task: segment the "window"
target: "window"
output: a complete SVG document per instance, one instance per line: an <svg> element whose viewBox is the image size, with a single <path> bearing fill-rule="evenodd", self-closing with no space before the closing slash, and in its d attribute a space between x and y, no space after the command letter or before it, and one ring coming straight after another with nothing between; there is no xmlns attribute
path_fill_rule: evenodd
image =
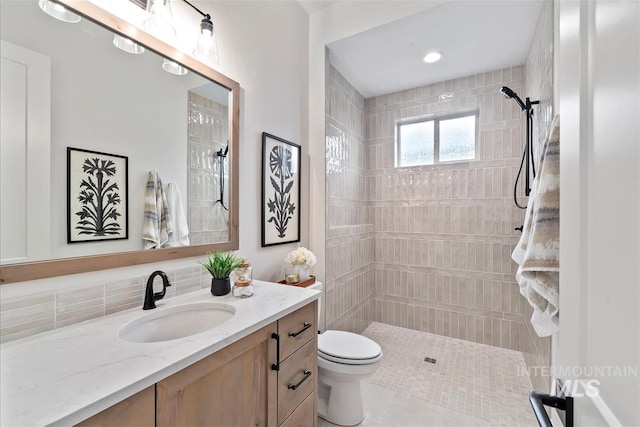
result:
<svg viewBox="0 0 640 427"><path fill-rule="evenodd" d="M453 162L476 159L476 140L478 111L467 113L404 121L397 124L396 152L396 166L412 166L427 165L445 162Z"/></svg>

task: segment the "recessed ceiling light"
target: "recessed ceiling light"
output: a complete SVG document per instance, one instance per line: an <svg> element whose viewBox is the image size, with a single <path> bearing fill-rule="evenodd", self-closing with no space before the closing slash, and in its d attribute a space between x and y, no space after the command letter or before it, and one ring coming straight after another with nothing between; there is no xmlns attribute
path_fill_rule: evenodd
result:
<svg viewBox="0 0 640 427"><path fill-rule="evenodd" d="M428 53L424 56L423 61L426 63L434 63L438 61L443 58L443 53L438 51L433 51Z"/></svg>

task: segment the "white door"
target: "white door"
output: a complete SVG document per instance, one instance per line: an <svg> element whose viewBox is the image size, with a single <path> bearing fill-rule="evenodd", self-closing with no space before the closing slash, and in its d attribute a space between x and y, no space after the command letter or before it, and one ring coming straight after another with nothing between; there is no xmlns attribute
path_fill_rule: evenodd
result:
<svg viewBox="0 0 640 427"><path fill-rule="evenodd" d="M0 46L1 65L0 74L0 242L0 264L8 264L49 259L51 234L50 173L50 61L49 57L2 40Z"/></svg>
<svg viewBox="0 0 640 427"><path fill-rule="evenodd" d="M640 425L640 89L640 3L636 0L597 0L583 1L555 0L559 17L559 44L556 48L561 129L560 145L561 169L561 216L560 331L553 343L553 366L563 379L574 381L576 426ZM584 386L590 382L593 387L587 391Z"/></svg>

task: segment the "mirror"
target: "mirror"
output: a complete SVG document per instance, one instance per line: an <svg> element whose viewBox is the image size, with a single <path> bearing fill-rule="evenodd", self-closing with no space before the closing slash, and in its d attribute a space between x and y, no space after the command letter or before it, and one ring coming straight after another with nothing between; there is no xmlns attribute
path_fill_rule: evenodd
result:
<svg viewBox="0 0 640 427"><path fill-rule="evenodd" d="M2 236L0 284L200 255L213 250L233 250L238 248L238 167L239 87L237 83L130 25L87 1L79 0L60 1L84 17L79 23L65 23L46 15L35 1L2 1L1 37L2 41L2 210L0 217ZM126 158L126 171L121 174L116 238L92 235L73 239L67 232L78 229L78 190L66 179L75 162L67 158L69 146L88 158L100 152L116 159ZM146 188L151 170L155 171L167 190L167 183L180 190L184 219L179 225L188 227L188 238L170 242L173 246L144 250ZM116 48L112 30L146 48L144 54L132 54ZM187 74L177 75L165 71L167 59ZM95 216L98 208L89 206L87 216Z"/></svg>

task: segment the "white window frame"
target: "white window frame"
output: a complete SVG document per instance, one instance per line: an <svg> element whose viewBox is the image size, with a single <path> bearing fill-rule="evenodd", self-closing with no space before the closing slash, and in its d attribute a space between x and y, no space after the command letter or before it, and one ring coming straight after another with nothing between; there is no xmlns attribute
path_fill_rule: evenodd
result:
<svg viewBox="0 0 640 427"><path fill-rule="evenodd" d="M427 116L415 117L396 121L395 163L395 167L406 167L429 166L439 164L458 163L478 160L479 121L479 109L472 110L454 113L436 114ZM474 151L474 157L470 159L446 161L440 161L440 121L471 116L475 116ZM402 143L400 130L402 125L406 125L425 122L434 121L434 159L433 163L425 163L417 165L403 165L399 164Z"/></svg>

